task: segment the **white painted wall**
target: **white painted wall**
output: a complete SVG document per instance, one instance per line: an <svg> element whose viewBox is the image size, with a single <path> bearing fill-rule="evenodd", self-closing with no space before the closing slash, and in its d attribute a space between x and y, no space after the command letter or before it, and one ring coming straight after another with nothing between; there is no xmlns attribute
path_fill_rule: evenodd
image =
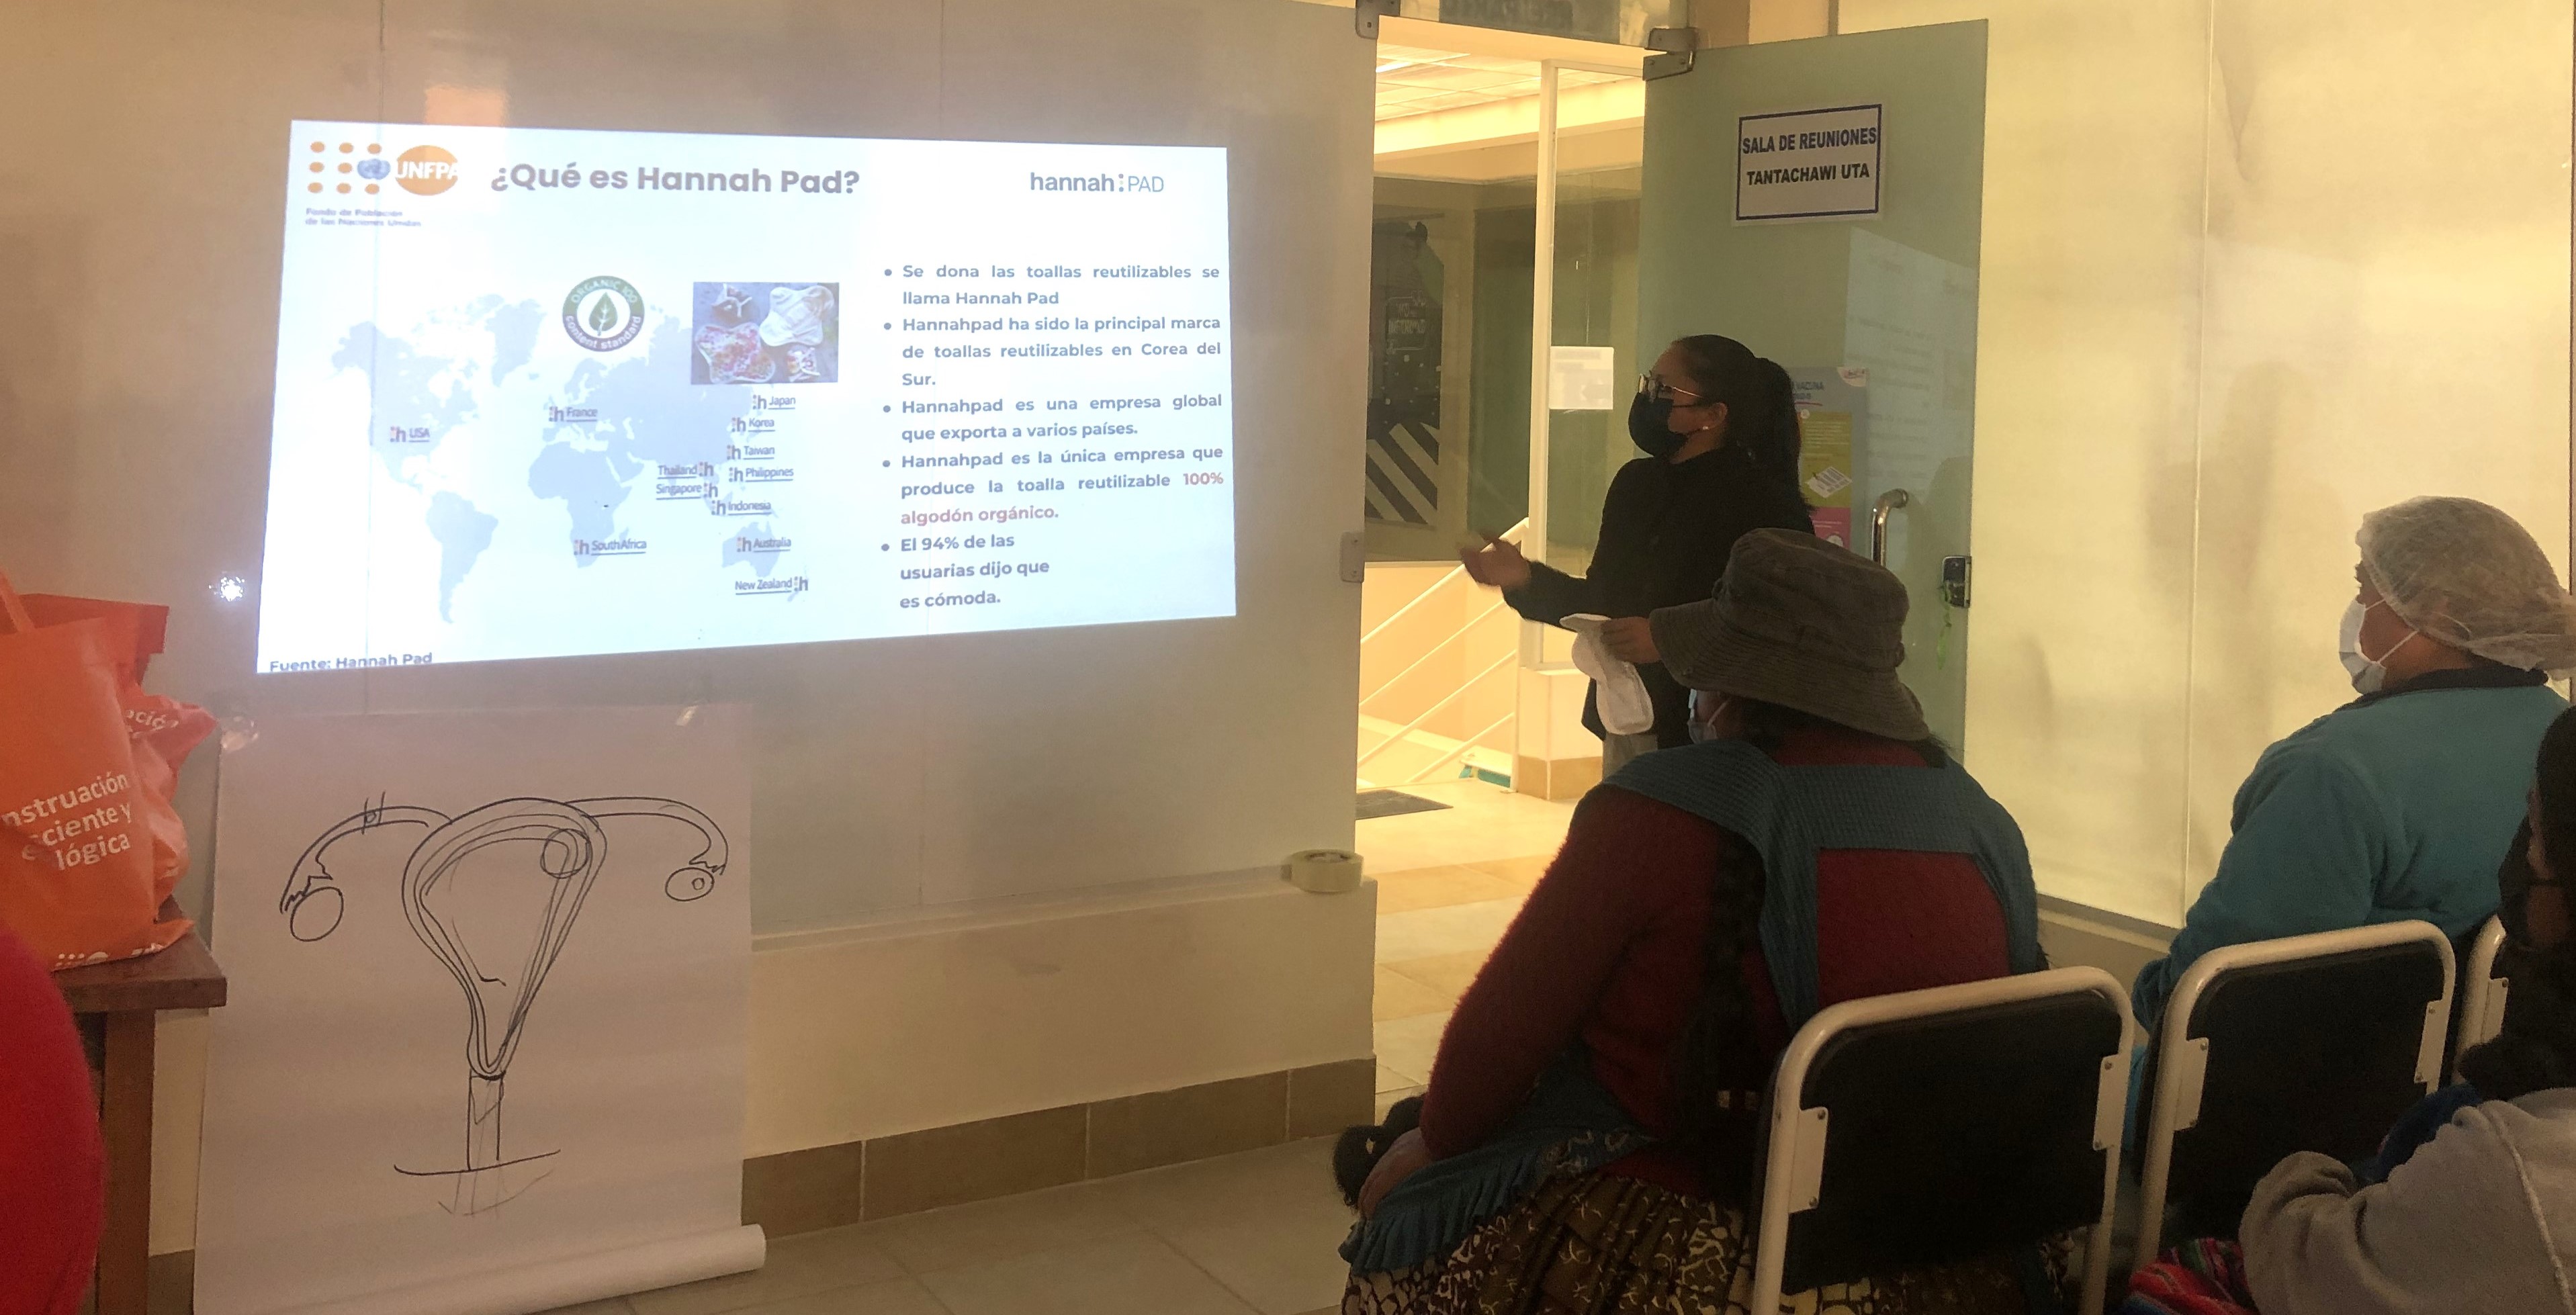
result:
<svg viewBox="0 0 2576 1315"><path fill-rule="evenodd" d="M1339 535L1360 529L1373 50L1343 11L1276 0L966 0L820 7L784 0L710 6L677 0L239 0L128 0L116 5L0 8L0 393L0 563L24 588L168 602L175 609L155 684L227 716L725 700L752 704L757 930L828 927L885 910L1251 867L1306 847L1347 846L1358 589L1337 579ZM287 124L296 117L415 121L450 112L539 126L1226 146L1231 158L1239 615L1226 619L753 649L255 677L250 673L265 494ZM180 800L204 869L214 791L211 750L189 766ZM252 578L253 598L220 604L208 589L224 573ZM202 875L182 889L183 904L203 909Z"/></svg>
<svg viewBox="0 0 2576 1315"><path fill-rule="evenodd" d="M1582 724L1582 710L1590 688L1590 679L1574 669L1523 670L1518 673L1518 753L1525 757L1560 760L1602 756L1603 742Z"/></svg>
<svg viewBox="0 0 2576 1315"><path fill-rule="evenodd" d="M2044 893L2151 922L2176 925L2227 842L2231 798L2264 745L2351 698L2333 649L2364 512L2418 494L2472 495L2508 510L2563 564L2568 532L2570 8L2561 0L2430 7L2393 0L1839 0L1847 32L1984 18L1989 44L1975 451L1976 622L1969 666L1969 763L2026 830Z"/></svg>
<svg viewBox="0 0 2576 1315"><path fill-rule="evenodd" d="M0 562L24 588L171 603L170 653L153 665L154 686L236 718L319 712L735 701L753 706L756 960L750 1154L1368 1055L1369 904L1273 888L1267 871L1292 849L1350 846L1358 590L1337 580L1339 535L1360 529L1372 57L1347 8L1255 0L955 0L818 6L798 0L230 0L124 0L104 5L0 5ZM1225 145L1231 153L1239 615L1223 620L683 654L252 678L253 603L219 604L209 583L260 568L287 125L295 117L723 132ZM205 1020L165 1023L154 1246L189 1244ZM211 744L188 766L179 798L199 859L181 901L204 912L216 763Z"/></svg>
<svg viewBox="0 0 2576 1315"><path fill-rule="evenodd" d="M1064 902L1016 902L923 920L764 938L754 959L753 1095L745 1153L755 1156L1367 1056L1371 1053L1370 1007L1375 885L1347 895L1312 895L1266 872L1169 884Z"/></svg>

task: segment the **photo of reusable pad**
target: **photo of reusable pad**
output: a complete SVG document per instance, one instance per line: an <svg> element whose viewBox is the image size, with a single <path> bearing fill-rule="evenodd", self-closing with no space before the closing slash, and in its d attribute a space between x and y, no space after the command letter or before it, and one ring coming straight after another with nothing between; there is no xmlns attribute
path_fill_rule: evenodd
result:
<svg viewBox="0 0 2576 1315"><path fill-rule="evenodd" d="M1594 614L1569 614L1561 622L1577 636L1572 657L1578 669L1597 683L1597 709L1604 727L1611 734L1640 734L1654 728L1653 702L1634 666L1611 655L1600 637L1599 631L1608 618Z"/></svg>
<svg viewBox="0 0 2576 1315"><path fill-rule="evenodd" d="M703 282L694 284L691 383L710 385L832 383L838 378L838 285L834 283Z"/></svg>

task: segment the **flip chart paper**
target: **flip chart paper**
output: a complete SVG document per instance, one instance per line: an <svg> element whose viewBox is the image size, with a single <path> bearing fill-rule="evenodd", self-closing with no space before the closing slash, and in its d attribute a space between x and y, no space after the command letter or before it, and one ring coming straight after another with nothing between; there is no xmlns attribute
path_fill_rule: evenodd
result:
<svg viewBox="0 0 2576 1315"><path fill-rule="evenodd" d="M230 978L230 1004L212 1013L197 1230L197 1309L207 1315L343 1309L533 1310L759 1264L760 1242L739 1223L749 949L749 807L734 708L702 706L288 718L226 729L217 812L214 947Z"/></svg>

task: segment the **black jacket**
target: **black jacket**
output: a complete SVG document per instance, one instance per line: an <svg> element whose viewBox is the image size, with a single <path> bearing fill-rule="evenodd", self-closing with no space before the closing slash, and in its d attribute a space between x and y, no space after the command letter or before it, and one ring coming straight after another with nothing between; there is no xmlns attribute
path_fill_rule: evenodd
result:
<svg viewBox="0 0 2576 1315"><path fill-rule="evenodd" d="M1644 616L1655 609L1711 598L1736 540L1753 529L1778 528L1812 532L1808 509L1795 485L1757 473L1747 455L1728 446L1677 464L1647 456L1621 467L1606 493L1598 542L1587 576L1577 578L1533 560L1529 584L1504 596L1524 618L1556 625L1568 614L1592 613L1614 618ZM1639 672L1655 706L1655 731L1663 748L1687 743L1688 692L1658 663L1640 665ZM1582 723L1596 734L1605 734L1597 710L1597 688L1587 694Z"/></svg>

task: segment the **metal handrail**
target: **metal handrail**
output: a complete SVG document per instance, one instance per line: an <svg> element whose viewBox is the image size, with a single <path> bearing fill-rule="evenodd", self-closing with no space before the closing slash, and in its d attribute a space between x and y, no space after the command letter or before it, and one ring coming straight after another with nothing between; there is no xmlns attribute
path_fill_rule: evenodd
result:
<svg viewBox="0 0 2576 1315"><path fill-rule="evenodd" d="M1424 653L1406 668L1360 698L1359 703L1363 707L1403 681L1441 651L1468 635L1475 627L1505 607L1505 603L1499 599L1450 634L1426 649Z"/></svg>
<svg viewBox="0 0 2576 1315"><path fill-rule="evenodd" d="M1467 739L1459 743L1458 747L1418 771L1406 780L1406 784L1418 783L1425 779L1430 773L1470 752L1485 737L1512 721L1516 713L1508 713L1503 717L1497 720Z"/></svg>
<svg viewBox="0 0 2576 1315"><path fill-rule="evenodd" d="M1451 568L1415 597L1361 636L1361 643L1365 645L1411 611L1438 590L1465 573L1464 563ZM1520 535L1529 523L1526 517L1496 537L1517 545L1519 541L1513 536Z"/></svg>
<svg viewBox="0 0 2576 1315"><path fill-rule="evenodd" d="M1390 736L1378 746L1359 756L1358 766L1363 767L1397 743L1406 739L1432 716L1449 706L1481 680L1518 658L1517 652L1507 652L1504 656L1476 675L1467 679L1458 687Z"/></svg>

